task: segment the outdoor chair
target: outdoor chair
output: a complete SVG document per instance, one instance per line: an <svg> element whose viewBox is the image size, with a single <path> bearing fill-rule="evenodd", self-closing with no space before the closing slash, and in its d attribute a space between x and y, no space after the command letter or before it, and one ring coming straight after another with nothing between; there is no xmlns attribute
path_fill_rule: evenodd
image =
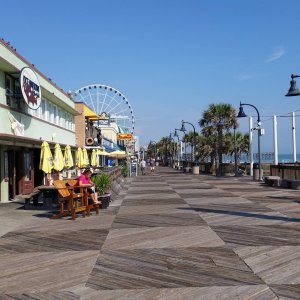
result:
<svg viewBox="0 0 300 300"><path fill-rule="evenodd" d="M99 209L100 205L98 204L92 203L92 201L90 197L88 197L87 191L85 188L84 190L86 198L86 200L87 206L86 204L87 215L90 216L90 212L94 210L95 210L96 214L99 214ZM70 185L68 186L74 187L76 185L77 181L76 179L70 179L66 182Z"/></svg>
<svg viewBox="0 0 300 300"><path fill-rule="evenodd" d="M69 215L71 215L74 221L77 213L81 213L84 218L87 211L87 207L86 203L87 203L85 188L81 187L78 187L79 193L74 193L74 188L78 188L73 186L66 186L66 183L62 180L55 180L54 185L58 192L59 196L59 213L52 216L51 219L55 219Z"/></svg>

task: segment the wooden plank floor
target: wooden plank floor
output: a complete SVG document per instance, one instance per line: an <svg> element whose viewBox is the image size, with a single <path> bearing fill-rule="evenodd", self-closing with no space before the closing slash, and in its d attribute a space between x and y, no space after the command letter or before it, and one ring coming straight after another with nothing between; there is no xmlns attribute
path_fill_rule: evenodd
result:
<svg viewBox="0 0 300 300"><path fill-rule="evenodd" d="M249 177L231 177L217 178L210 176L186 174L164 167L157 167L154 173L127 179L126 184L107 210L101 210L99 214L73 221L69 219L49 220L47 212L23 210L21 204L0 205L0 299L71 299L218 299L267 299L300 299L300 196L299 191L269 187L254 181Z"/></svg>

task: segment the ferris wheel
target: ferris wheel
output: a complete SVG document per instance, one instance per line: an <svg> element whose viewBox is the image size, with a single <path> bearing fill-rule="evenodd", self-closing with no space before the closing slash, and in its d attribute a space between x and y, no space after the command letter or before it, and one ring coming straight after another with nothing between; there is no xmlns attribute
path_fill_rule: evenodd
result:
<svg viewBox="0 0 300 300"><path fill-rule="evenodd" d="M129 133L133 134L134 130L135 122L133 110L127 98L119 91L112 87L100 84L95 84L91 85L88 85L79 89L73 93L73 95L75 102L83 102L90 108L100 116L103 112L109 116L111 121L116 123L123 133Z"/></svg>

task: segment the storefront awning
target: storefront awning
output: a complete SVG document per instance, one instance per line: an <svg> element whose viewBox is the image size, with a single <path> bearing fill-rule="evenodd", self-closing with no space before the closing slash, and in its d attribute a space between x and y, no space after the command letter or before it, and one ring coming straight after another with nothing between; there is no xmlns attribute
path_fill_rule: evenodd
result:
<svg viewBox="0 0 300 300"><path fill-rule="evenodd" d="M99 118L97 114L91 110L88 106L84 105L84 109L83 112L85 117L93 120L98 120Z"/></svg>
<svg viewBox="0 0 300 300"><path fill-rule="evenodd" d="M18 146L32 148L40 148L43 141L39 139L34 139L26 137L13 135L9 134L0 134L0 143L1 145L14 146ZM51 141L47 141L50 147L54 149L54 147L57 142ZM72 150L77 148L78 147L74 145L70 145L70 146ZM67 144L59 143L61 147L63 147L67 146Z"/></svg>

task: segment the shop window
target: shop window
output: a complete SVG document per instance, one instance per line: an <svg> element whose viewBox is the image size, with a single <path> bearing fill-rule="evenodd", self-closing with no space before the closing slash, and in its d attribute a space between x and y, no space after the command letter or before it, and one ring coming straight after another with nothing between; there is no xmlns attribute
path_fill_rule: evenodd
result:
<svg viewBox="0 0 300 300"><path fill-rule="evenodd" d="M61 118L62 112L60 108L58 108L58 117L57 115L58 120L57 124L62 127L62 116Z"/></svg>
<svg viewBox="0 0 300 300"><path fill-rule="evenodd" d="M11 106L12 100L13 96L12 98L13 93L12 88L12 78L7 75L6 76L5 80L6 96L6 104L9 106Z"/></svg>
<svg viewBox="0 0 300 300"><path fill-rule="evenodd" d="M49 101L48 103L48 110L49 116L49 120L52 124L54 121L53 106Z"/></svg>
<svg viewBox="0 0 300 300"><path fill-rule="evenodd" d="M57 107L53 105L53 123L57 125L58 125L58 120Z"/></svg>
<svg viewBox="0 0 300 300"><path fill-rule="evenodd" d="M46 102L43 98L42 100L42 103L41 104L42 108L41 117L43 120L47 120L46 111Z"/></svg>
<svg viewBox="0 0 300 300"><path fill-rule="evenodd" d="M71 130L72 130L72 118L70 114L69 115L69 124L68 129Z"/></svg>
<svg viewBox="0 0 300 300"><path fill-rule="evenodd" d="M75 131L74 116L71 116L71 125L72 123L71 130L74 131Z"/></svg>
<svg viewBox="0 0 300 300"><path fill-rule="evenodd" d="M21 110L21 103L23 98L21 92L20 84L18 78L15 78L7 74L6 75L5 79L6 97L6 101L7 105L13 108Z"/></svg>
<svg viewBox="0 0 300 300"><path fill-rule="evenodd" d="M65 116L65 128L68 129L69 125L68 113L66 111Z"/></svg>
<svg viewBox="0 0 300 300"><path fill-rule="evenodd" d="M14 96L15 94L13 101L12 106L17 109L21 109L21 102L23 99L20 85L19 80L14 80Z"/></svg>
<svg viewBox="0 0 300 300"><path fill-rule="evenodd" d="M40 105L36 112L36 116L39 118L43 117L42 116L42 109L41 105Z"/></svg>
<svg viewBox="0 0 300 300"><path fill-rule="evenodd" d="M61 113L60 118L61 127L65 128L65 113L62 109Z"/></svg>

